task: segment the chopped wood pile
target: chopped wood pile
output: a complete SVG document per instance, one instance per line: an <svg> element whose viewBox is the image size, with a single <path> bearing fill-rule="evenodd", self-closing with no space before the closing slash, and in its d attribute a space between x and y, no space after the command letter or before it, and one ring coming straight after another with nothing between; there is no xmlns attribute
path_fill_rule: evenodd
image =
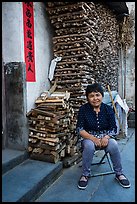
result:
<svg viewBox="0 0 137 204"><path fill-rule="evenodd" d="M58 95L58 99L54 94L49 97L42 95L36 101L37 107L28 114L30 125L29 144L29 148L32 158L40 159L51 162L56 162L59 160L64 158L67 167L76 161L76 146L77 136L75 131L78 111L80 106L86 102L85 91L86 86L94 82L99 82L106 88L109 83L111 89L116 90L118 89L118 68L119 64L118 49L118 24L114 15L109 9L100 3L86 2L47 2L46 9L50 20L55 32L53 39L53 47L54 57L61 57L61 61L58 62L56 66L51 84L56 84L56 93L70 93L69 101ZM68 154L72 160L65 160ZM45 99L41 98L44 96Z"/></svg>
<svg viewBox="0 0 137 204"><path fill-rule="evenodd" d="M87 85L94 82L93 75L93 70L94 70L92 58L95 53L94 51L96 48L96 43L94 37L94 33L96 28L96 24L89 17L90 12L91 8L83 2L72 3L64 2L48 2L47 10L52 24L54 26L56 35L53 39L53 49L55 57L62 57L62 61L58 62L55 70L54 77L51 83L54 83L56 78L58 78L57 85L57 90L59 91L61 90L71 92L70 103L74 110L74 118L73 120L75 126L76 124L76 119L78 110L81 105L85 103L86 100L85 95L85 89ZM91 55L91 47L92 49L92 55ZM91 30L91 24L92 26L92 33Z"/></svg>
<svg viewBox="0 0 137 204"><path fill-rule="evenodd" d="M66 92L54 92L49 95L49 92L44 92L35 100L36 108L32 109L27 115L29 124L29 148L28 148L31 158L55 163L60 160L67 156L76 156L77 150L75 145L77 141L76 140L76 136L74 139L72 132L74 128L72 123L74 114L73 108L69 104L70 93Z"/></svg>
<svg viewBox="0 0 137 204"><path fill-rule="evenodd" d="M86 101L85 94L85 89L87 85L92 83L96 81L101 83L104 87L105 90L108 83L112 89L117 91L118 85L118 68L119 64L118 49L118 43L117 39L118 35L118 24L116 19L114 13L102 4L90 2L47 2L47 6L46 9L55 32L55 36L53 38L53 51L55 57L62 57L61 61L57 63L55 70L54 75L52 82L53 84L57 78L57 91L66 91L71 92L70 103L74 110L74 124L76 124L76 119L79 108Z"/></svg>
<svg viewBox="0 0 137 204"><path fill-rule="evenodd" d="M119 62L120 58L119 57L119 51L120 47L119 42L120 44L119 37L119 25L113 12L106 7L104 6L106 5L97 4L96 6L96 10L98 17L98 33L96 37L98 43L98 47L97 52L95 64L96 63L95 69L97 82L98 81L105 86L103 87L106 88L108 84L111 86L111 90L115 90L118 91L118 69L121 65Z"/></svg>

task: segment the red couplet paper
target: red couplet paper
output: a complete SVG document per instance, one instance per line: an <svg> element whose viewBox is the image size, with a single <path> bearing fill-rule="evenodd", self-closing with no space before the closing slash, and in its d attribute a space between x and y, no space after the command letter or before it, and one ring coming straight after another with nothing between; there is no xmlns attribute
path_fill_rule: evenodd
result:
<svg viewBox="0 0 137 204"><path fill-rule="evenodd" d="M23 4L23 14L24 32L24 52L26 67L26 81L31 82L35 82L35 58L34 41L34 21L33 6L33 2L22 2Z"/></svg>

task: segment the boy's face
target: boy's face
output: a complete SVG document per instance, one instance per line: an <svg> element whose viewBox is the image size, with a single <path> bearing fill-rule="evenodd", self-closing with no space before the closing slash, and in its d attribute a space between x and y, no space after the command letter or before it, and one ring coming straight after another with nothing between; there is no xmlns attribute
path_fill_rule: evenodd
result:
<svg viewBox="0 0 137 204"><path fill-rule="evenodd" d="M88 94L88 100L90 104L94 107L99 107L101 105L102 101L103 98L101 93L99 92L92 92Z"/></svg>

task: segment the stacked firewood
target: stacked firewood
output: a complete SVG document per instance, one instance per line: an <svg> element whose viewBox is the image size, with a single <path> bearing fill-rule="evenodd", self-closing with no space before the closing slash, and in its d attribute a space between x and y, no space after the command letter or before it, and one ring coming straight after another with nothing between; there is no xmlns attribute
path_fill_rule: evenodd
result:
<svg viewBox="0 0 137 204"><path fill-rule="evenodd" d="M30 155L31 158L55 163L60 160L67 156L74 156L77 150L75 145L77 141L76 142L76 138L73 138L73 134L70 133L74 130L73 123L72 124L74 113L73 108L71 107L69 103L70 93L66 92L53 92L53 93L49 95L49 92L43 92L37 99L35 102L36 106L36 108L32 109L31 110L27 115L29 124L29 148L28 148Z"/></svg>
<svg viewBox="0 0 137 204"><path fill-rule="evenodd" d="M98 81L105 86L106 88L108 83L111 87L111 90L115 90L118 91L118 69L121 65L119 63L119 48L120 50L119 43L119 25L115 15L114 14L112 10L109 10L105 4L101 5L102 4L96 4L95 6L98 17L99 17L98 22L98 33L96 37L97 38L98 46L95 63L96 63L95 69L96 77L97 81Z"/></svg>
<svg viewBox="0 0 137 204"><path fill-rule="evenodd" d="M55 31L55 35L53 38L53 51L55 57L62 57L61 61L57 63L52 82L53 84L57 78L57 91L68 91L71 93L70 102L74 110L74 117L73 121L76 125L76 119L79 108L82 104L86 102L85 93L85 89L87 85L92 83L95 81L99 82L106 88L108 83L112 89L117 90L118 76L118 62L119 64L118 55L117 44L118 26L116 19L113 13L104 5L98 3L88 2L47 2L47 6L46 9L50 19L52 25Z"/></svg>
<svg viewBox="0 0 137 204"><path fill-rule="evenodd" d="M94 83L93 74L94 70L93 61L93 55L95 55L96 44L96 40L94 34L96 31L96 22L89 18L91 12L91 8L84 2L79 2L75 3L71 2L70 3L66 2L48 2L47 10L52 24L54 26L56 35L53 39L53 49L55 57L62 57L61 62L58 62L55 70L54 77L52 81L53 84L55 80L58 77L57 86L57 90L69 91L71 94L70 103L74 110L74 118L73 122L76 126L76 119L79 108L86 101L85 94L85 87L89 84Z"/></svg>

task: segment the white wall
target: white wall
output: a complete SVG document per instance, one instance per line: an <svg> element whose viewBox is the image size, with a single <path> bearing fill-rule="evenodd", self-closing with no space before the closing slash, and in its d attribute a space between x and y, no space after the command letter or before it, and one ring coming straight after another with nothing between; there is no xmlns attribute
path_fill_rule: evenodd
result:
<svg viewBox="0 0 137 204"><path fill-rule="evenodd" d="M27 99L28 103L27 108L28 112L34 105L34 103L37 97L44 91L45 91L49 90L50 87L48 77L48 72L52 55L52 33L50 29L49 18L47 17L44 5L42 2L34 2L34 32L35 40L34 38L35 46L35 66L36 78L36 82L28 82L27 85Z"/></svg>
<svg viewBox="0 0 137 204"><path fill-rule="evenodd" d="M34 2L34 35L35 57L35 66L36 82L26 82L27 84L27 112L35 106L35 101L38 96L44 91L49 90L50 86L48 79L48 72L52 56L52 31L50 27L49 19L46 14L44 2ZM4 63L13 62L24 62L24 50L23 17L23 13L22 2L2 2L2 41L3 61Z"/></svg>
<svg viewBox="0 0 137 204"><path fill-rule="evenodd" d="M2 2L2 45L3 57L3 61L4 63L13 62L23 62L24 60L24 55L23 51L24 47L23 40L23 35L22 16L22 3L20 2Z"/></svg>

